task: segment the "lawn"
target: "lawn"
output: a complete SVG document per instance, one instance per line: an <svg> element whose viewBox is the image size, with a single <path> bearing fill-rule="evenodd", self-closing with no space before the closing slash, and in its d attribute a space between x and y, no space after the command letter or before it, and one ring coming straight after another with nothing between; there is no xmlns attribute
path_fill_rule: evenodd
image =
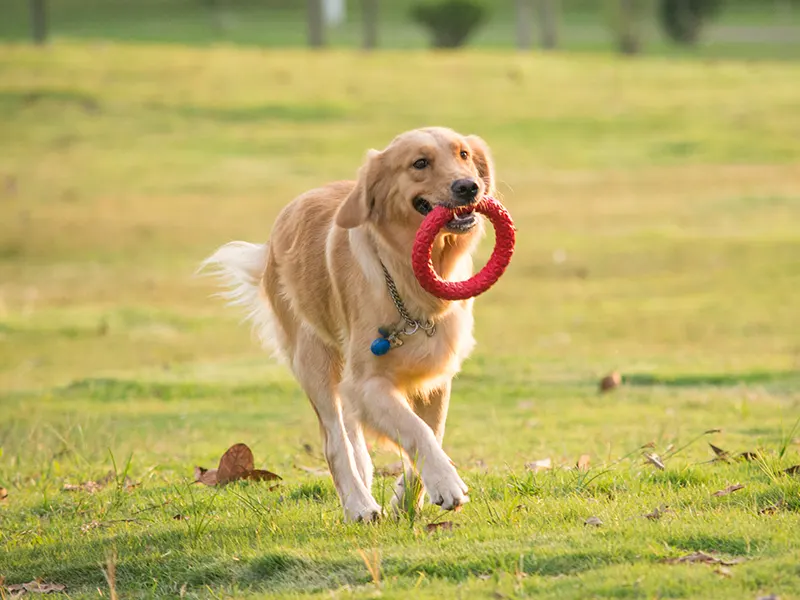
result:
<svg viewBox="0 0 800 600"><path fill-rule="evenodd" d="M800 143L800 65L787 61L622 60L612 55L525 55L497 50L456 53L307 51L62 41L42 50L10 44L0 47L0 488L0 573L8 586L37 578L65 585L69 598L110 597L105 571L114 566L113 586L120 598L384 597L389 598L713 598L800 597L800 477L784 471L800 462ZM237 312L213 297L212 283L192 273L214 247L231 239L264 240L276 213L296 194L328 180L352 177L369 146L381 147L400 130L437 123L483 136L494 149L501 192L520 230L516 256L504 279L476 303L478 349L456 381L445 445L471 489L471 503L454 515L428 505L421 514L368 526L345 523L322 459L314 413L290 374L259 350ZM281 474L280 486L248 481L219 489L193 485L195 464L211 468L236 441L251 446L258 466ZM598 379L615 369L624 374L622 387L599 395ZM699 550L732 565L674 562ZM102 478L111 470L114 477L95 492L63 489ZM390 472L398 456L376 446L375 463ZM387 501L391 477L378 477L374 496ZM553 468L535 472L526 465L549 458ZM659 454L663 470L642 455ZM709 442L728 453L719 461Z"/></svg>

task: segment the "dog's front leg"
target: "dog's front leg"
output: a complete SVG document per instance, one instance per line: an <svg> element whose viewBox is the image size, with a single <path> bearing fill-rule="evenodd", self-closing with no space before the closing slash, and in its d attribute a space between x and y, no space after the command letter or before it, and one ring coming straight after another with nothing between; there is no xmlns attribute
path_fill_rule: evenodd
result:
<svg viewBox="0 0 800 600"><path fill-rule="evenodd" d="M467 487L458 474L452 462L442 449L440 440L430 425L414 412L406 399L387 378L374 377L360 382L348 382L347 387L351 397L357 398L361 417L372 428L398 443L410 458L415 461L423 483L433 504L439 505L448 510L453 509L468 502ZM444 434L443 419L437 418L437 427L439 435ZM446 409L441 415L446 415Z"/></svg>

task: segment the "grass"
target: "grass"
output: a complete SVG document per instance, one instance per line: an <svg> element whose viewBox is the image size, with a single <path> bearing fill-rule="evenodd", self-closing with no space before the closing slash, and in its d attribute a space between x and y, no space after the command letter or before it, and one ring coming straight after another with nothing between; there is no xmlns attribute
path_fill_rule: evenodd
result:
<svg viewBox="0 0 800 600"><path fill-rule="evenodd" d="M71 599L110 595L109 580L121 598L414 597L594 597L753 598L771 593L792 599L800 588L800 480L782 472L799 461L796 424L800 410L800 315L793 301L800 283L800 88L800 67L789 62L627 60L595 55L522 56L498 51L358 54L63 42L42 50L7 44L0 53L0 480L9 496L0 502L0 573L9 585L40 578L67 585ZM198 261L230 238L263 240L277 211L294 195L325 180L352 177L368 146L383 146L397 131L431 122L481 134L493 146L503 195L520 231L517 255L501 283L476 303L478 349L457 381L445 445L471 488L472 502L455 515L427 506L419 516L367 527L343 523L332 483L303 469L323 467L313 412L289 374L258 350L236 313L210 297L212 283L191 276ZM190 486L194 464L212 468L225 448L241 440L253 449L257 465L284 476L279 489L247 482L218 490ZM741 561L727 572L711 565L664 562L698 550ZM64 486L102 477L111 469L115 479L95 494L62 491ZM613 368L622 371L626 383L611 394L597 395L597 380ZM733 453L759 451L756 461L717 463L707 441ZM667 463L664 472L643 461L641 448L649 444ZM549 456L556 469L532 474L524 465ZM375 447L376 463L386 467L398 458ZM591 456L589 472L570 469L583 453ZM374 493L386 500L390 478L378 478ZM455 528L427 533L428 523L451 520ZM664 504L671 509L656 521L642 517ZM746 487L725 497L712 494L738 482Z"/></svg>

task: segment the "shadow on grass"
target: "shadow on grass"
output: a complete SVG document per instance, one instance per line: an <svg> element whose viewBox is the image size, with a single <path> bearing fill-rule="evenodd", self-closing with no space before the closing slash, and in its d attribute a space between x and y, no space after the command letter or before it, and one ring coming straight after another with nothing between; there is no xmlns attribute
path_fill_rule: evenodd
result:
<svg viewBox="0 0 800 600"><path fill-rule="evenodd" d="M634 387L662 386L671 387L689 387L712 386L722 387L744 385L797 385L800 381L800 371L793 371L761 372L757 371L746 373L683 375L671 376L660 376L652 374L636 374L624 375L623 384Z"/></svg>

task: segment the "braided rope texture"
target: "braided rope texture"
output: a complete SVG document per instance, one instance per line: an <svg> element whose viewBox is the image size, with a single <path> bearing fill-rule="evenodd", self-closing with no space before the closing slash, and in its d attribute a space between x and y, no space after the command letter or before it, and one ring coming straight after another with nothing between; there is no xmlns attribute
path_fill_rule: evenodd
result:
<svg viewBox="0 0 800 600"><path fill-rule="evenodd" d="M490 288L503 275L511 260L515 245L516 231L510 215L505 207L493 198L486 196L476 205L453 210L440 205L434 208L425 218L416 235L412 255L412 265L415 275L423 289L437 297L450 301L468 299L481 294ZM443 279L435 272L432 262L432 248L435 237L444 226L457 214L471 211L471 209L486 216L495 228L496 244L491 256L484 268L472 277L464 281L454 282Z"/></svg>

